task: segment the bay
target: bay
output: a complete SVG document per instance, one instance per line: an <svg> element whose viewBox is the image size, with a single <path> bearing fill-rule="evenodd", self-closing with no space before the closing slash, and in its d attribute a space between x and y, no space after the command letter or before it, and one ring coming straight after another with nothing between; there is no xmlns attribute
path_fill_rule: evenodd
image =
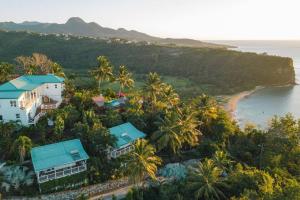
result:
<svg viewBox="0 0 300 200"><path fill-rule="evenodd" d="M237 105L237 109L235 112L236 119L242 127L248 123L254 124L261 128L266 128L274 115L283 116L288 113L293 114L296 118L300 118L300 85L294 85L296 86L276 87L268 87L257 91L239 101ZM269 55L275 55L287 57L291 57L294 62L296 77L296 82L300 84L300 41L253 41L212 41L216 43L225 44L236 46L235 50L246 52L265 53Z"/></svg>

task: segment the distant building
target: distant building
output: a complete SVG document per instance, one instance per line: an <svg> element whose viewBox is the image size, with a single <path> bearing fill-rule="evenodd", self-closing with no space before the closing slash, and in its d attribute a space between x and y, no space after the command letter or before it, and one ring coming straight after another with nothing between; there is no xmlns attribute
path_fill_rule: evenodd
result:
<svg viewBox="0 0 300 200"><path fill-rule="evenodd" d="M16 121L21 123L22 125L27 126L32 124L36 124L40 117L48 110L55 109L59 107L63 100L62 93L64 89L64 79L60 77L56 76L52 74L46 75L24 75L5 83L0 86L0 121L7 122L12 121Z"/></svg>
<svg viewBox="0 0 300 200"><path fill-rule="evenodd" d="M123 93L119 93L118 95L117 93L117 98L106 102L105 97L101 96L103 95L93 97L92 99L95 104L99 107L102 108L102 107L109 108L119 108L121 106L126 104L127 98L125 94Z"/></svg>
<svg viewBox="0 0 300 200"><path fill-rule="evenodd" d="M116 147L112 148L109 152L109 156L113 158L116 158L129 152L134 149L133 143L137 140L146 136L145 133L142 132L137 129L130 123L126 123L110 128L109 130L110 134L111 134L116 137L117 141L116 143Z"/></svg>
<svg viewBox="0 0 300 200"><path fill-rule="evenodd" d="M36 147L31 150L31 154L32 162L37 179L38 184L52 180L62 178L68 176L74 175L87 170L87 166L86 162L89 157L85 151L79 139L72 140L51 144L43 146Z"/></svg>

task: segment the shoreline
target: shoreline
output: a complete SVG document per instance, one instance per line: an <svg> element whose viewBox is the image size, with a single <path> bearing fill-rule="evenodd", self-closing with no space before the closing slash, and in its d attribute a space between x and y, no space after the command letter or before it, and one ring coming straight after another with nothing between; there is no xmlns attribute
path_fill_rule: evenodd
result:
<svg viewBox="0 0 300 200"><path fill-rule="evenodd" d="M228 113L232 120L236 118L235 114L236 108L237 110L237 105L239 101L254 93L259 90L265 88L262 86L256 86L254 89L245 91L229 96L227 96L228 100L224 105L224 108Z"/></svg>

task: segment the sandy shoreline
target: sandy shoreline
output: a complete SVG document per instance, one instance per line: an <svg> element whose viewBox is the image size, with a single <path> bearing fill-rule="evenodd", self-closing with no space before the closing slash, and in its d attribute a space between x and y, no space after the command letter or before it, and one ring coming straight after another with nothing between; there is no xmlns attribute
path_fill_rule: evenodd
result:
<svg viewBox="0 0 300 200"><path fill-rule="evenodd" d="M256 86L255 89L247 91L244 91L231 96L228 96L228 101L224 106L225 110L230 114L231 118L235 119L235 110L236 112L238 102L242 99L246 97L263 88L265 87L261 86Z"/></svg>

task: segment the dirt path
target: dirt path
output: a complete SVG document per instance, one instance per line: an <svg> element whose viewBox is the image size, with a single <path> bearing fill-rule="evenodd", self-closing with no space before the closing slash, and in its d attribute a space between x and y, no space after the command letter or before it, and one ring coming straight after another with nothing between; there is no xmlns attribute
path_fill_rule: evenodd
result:
<svg viewBox="0 0 300 200"><path fill-rule="evenodd" d="M117 197L117 199L121 199L125 197L128 192L133 186L134 185L129 185L131 186L128 186L121 188L118 189L107 193L94 196L89 198L89 200L96 200L100 199L107 200L111 200L113 196L113 195Z"/></svg>

